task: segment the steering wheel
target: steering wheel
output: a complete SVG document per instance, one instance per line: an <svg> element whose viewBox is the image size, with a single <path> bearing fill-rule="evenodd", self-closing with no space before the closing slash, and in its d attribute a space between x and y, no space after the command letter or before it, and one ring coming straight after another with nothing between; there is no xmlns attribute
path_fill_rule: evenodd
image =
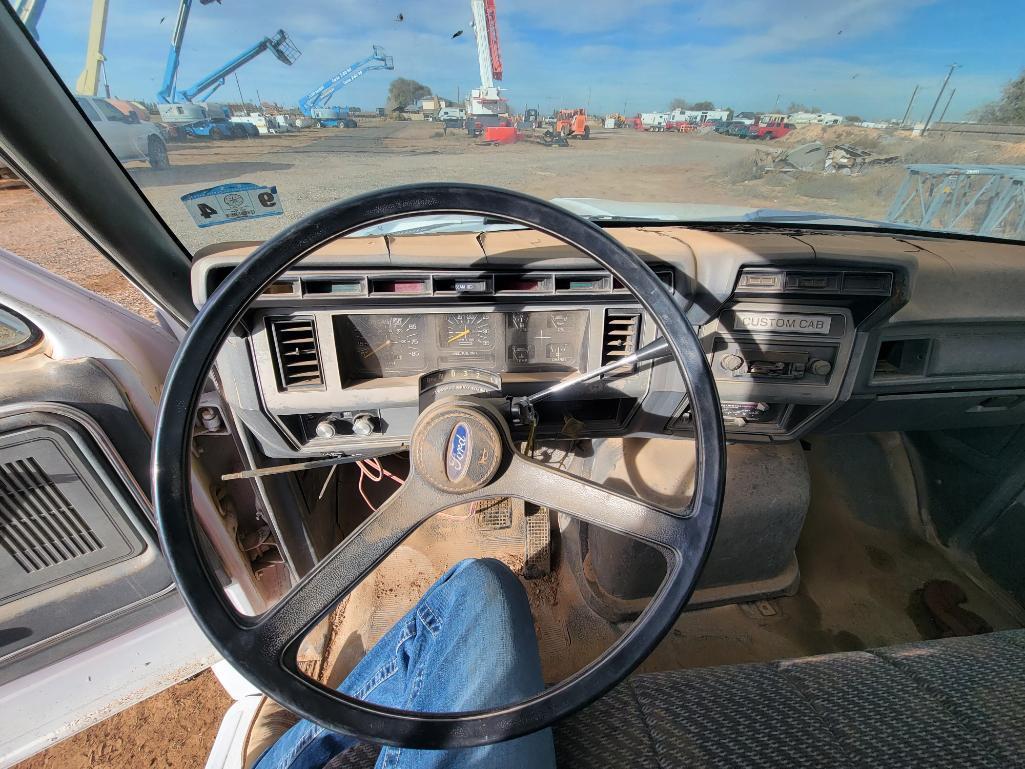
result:
<svg viewBox="0 0 1025 769"><path fill-rule="evenodd" d="M590 703L626 677L669 631L692 594L714 537L722 501L725 472L724 435L715 385L695 334L682 309L643 261L592 223L540 199L484 186L442 183L390 188L336 203L279 232L239 265L210 297L190 327L168 371L155 434L153 490L162 546L184 601L217 650L250 681L288 709L331 730L376 743L428 749L459 748L495 743L544 728ZM637 298L668 342L689 391L697 448L695 490L684 512L666 510L541 464L517 453L502 411L478 398L466 397L436 402L424 410L411 433L409 477L394 495L298 582L278 603L258 617L242 615L231 606L203 556L190 494L190 441L197 402L222 343L254 299L281 273L324 243L380 223L427 213L479 215L527 226L575 247L610 270ZM478 712L420 713L377 706L330 689L299 673L295 656L302 637L420 524L441 510L480 498L516 497L641 540L659 550L667 560L667 576L641 616L603 655L569 678L527 700L501 708ZM452 460L456 434L465 445L467 465Z"/></svg>

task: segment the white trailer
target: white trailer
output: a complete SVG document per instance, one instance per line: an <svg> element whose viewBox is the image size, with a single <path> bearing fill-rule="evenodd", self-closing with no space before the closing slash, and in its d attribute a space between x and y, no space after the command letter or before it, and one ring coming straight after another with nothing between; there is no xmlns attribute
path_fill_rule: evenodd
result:
<svg viewBox="0 0 1025 769"><path fill-rule="evenodd" d="M669 113L661 112L651 112L649 113L641 113L640 117L643 128L649 131L664 131L670 116Z"/></svg>

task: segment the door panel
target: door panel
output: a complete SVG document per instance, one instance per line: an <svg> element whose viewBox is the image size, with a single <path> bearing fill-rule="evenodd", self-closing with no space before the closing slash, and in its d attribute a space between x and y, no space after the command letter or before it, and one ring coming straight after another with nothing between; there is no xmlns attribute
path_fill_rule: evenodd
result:
<svg viewBox="0 0 1025 769"><path fill-rule="evenodd" d="M158 543L149 499L151 435L164 374L178 342L167 328L152 324L91 293L0 250L0 304L33 326L33 344L0 356L0 707L8 716L0 736L0 767L7 766L205 668L218 657L180 601ZM229 554L216 565L241 607L252 609L252 584L237 585L240 556L237 545L223 534L214 551ZM199 490L195 507L209 518L218 510L206 492Z"/></svg>

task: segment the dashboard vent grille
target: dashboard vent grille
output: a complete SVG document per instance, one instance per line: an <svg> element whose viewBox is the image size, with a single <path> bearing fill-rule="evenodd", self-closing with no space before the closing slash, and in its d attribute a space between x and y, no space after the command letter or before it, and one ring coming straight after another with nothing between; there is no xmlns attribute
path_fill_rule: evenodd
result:
<svg viewBox="0 0 1025 769"><path fill-rule="evenodd" d="M633 353L637 350L639 336L641 315L639 311L607 309L605 316L602 345L602 365L612 363ZM633 367L624 367L613 371L609 375L616 376L633 372Z"/></svg>
<svg viewBox="0 0 1025 769"><path fill-rule="evenodd" d="M101 550L103 544L72 504L34 458L30 457L0 464L0 543L16 563L28 574Z"/></svg>
<svg viewBox="0 0 1025 769"><path fill-rule="evenodd" d="M288 390L322 388L325 384L319 354L315 325L312 318L295 317L273 319L269 321L279 385L284 390Z"/></svg>

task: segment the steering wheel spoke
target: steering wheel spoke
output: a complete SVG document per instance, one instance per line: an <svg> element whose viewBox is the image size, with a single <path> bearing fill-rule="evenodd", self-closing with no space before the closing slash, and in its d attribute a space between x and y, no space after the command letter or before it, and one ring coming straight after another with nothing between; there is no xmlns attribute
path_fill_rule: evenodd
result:
<svg viewBox="0 0 1025 769"><path fill-rule="evenodd" d="M415 472L411 472L403 485L374 513L329 553L250 628L259 647L280 661L286 649L297 642L343 598L351 592L374 568L421 524L437 512L463 502L459 497L442 493L428 486Z"/></svg>
<svg viewBox="0 0 1025 769"><path fill-rule="evenodd" d="M534 504L567 514L586 522L642 540L664 551L678 552L686 531L690 511L673 512L635 497L609 490L598 484L526 457L518 453L514 453L507 469L488 489L497 495L521 498Z"/></svg>

